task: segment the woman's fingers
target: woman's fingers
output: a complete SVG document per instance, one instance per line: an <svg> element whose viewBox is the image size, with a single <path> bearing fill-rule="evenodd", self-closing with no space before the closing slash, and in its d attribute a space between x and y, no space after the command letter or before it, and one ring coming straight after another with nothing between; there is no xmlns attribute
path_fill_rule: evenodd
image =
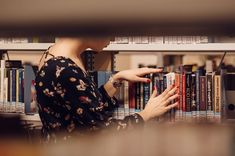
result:
<svg viewBox="0 0 235 156"><path fill-rule="evenodd" d="M153 98L157 96L158 94L156 87L155 87L153 92L150 98Z"/></svg>
<svg viewBox="0 0 235 156"><path fill-rule="evenodd" d="M171 85L171 86L165 89L164 92L160 95L163 97L165 97L170 90L173 89L173 85Z"/></svg>
<svg viewBox="0 0 235 156"><path fill-rule="evenodd" d="M149 78L137 77L136 75L136 77L132 79L132 81L137 82L150 83L151 80Z"/></svg>
<svg viewBox="0 0 235 156"><path fill-rule="evenodd" d="M175 88L171 88L170 90L166 91L166 92L163 96L164 101L165 100L169 98L170 96L174 95L177 89L177 87L173 87Z"/></svg>
<svg viewBox="0 0 235 156"><path fill-rule="evenodd" d="M169 110L177 106L178 106L178 102L176 102L174 103L169 105L165 107L167 111L168 110Z"/></svg>
<svg viewBox="0 0 235 156"><path fill-rule="evenodd" d="M173 94L175 95L171 96L168 98L162 101L164 102L162 104L165 106L169 105L170 102L174 100L178 99L179 95L177 94Z"/></svg>
<svg viewBox="0 0 235 156"><path fill-rule="evenodd" d="M140 68L140 72L139 70L140 73L137 75L142 76L147 74L160 72L163 70L161 69L149 68L145 67L144 68Z"/></svg>

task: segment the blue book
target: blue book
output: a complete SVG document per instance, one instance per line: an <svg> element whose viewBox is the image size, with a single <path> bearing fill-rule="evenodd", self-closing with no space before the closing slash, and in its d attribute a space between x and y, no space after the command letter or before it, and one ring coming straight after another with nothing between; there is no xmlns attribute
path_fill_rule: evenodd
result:
<svg viewBox="0 0 235 156"><path fill-rule="evenodd" d="M37 103L36 102L36 93L34 85L35 78L35 74L33 69L31 65L25 65L24 70L24 97L25 109L25 113L28 114L32 114L36 113L36 110L33 108L36 108Z"/></svg>

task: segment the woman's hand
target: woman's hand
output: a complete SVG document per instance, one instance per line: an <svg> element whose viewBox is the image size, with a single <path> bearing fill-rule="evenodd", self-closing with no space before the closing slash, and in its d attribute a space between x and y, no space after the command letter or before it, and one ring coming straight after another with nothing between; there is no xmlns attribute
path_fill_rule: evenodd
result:
<svg viewBox="0 0 235 156"><path fill-rule="evenodd" d="M140 68L127 70L121 71L114 75L113 78L113 79L118 80L126 80L132 82L142 82L149 83L150 81L150 79L142 77L140 76L143 76L147 74L161 72L162 70L163 69L158 69L143 67L145 68Z"/></svg>
<svg viewBox="0 0 235 156"><path fill-rule="evenodd" d="M146 105L144 110L138 113L140 115L141 115L145 122L155 117L161 116L162 115L169 110L177 106L178 105L178 101L172 104L170 104L171 101L178 98L179 96L180 95L176 94L177 87L169 87L171 88L167 88L163 93L158 96L157 97L157 93L156 89L155 89L148 102Z"/></svg>

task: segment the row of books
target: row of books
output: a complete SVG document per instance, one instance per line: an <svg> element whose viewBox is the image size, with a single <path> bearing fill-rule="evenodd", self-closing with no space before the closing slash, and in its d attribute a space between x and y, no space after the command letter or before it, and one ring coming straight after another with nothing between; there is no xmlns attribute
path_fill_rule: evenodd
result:
<svg viewBox="0 0 235 156"><path fill-rule="evenodd" d="M133 37L115 37L115 40L110 43L115 44L194 44L205 43L209 43L213 42L213 38L212 37L204 36L137 36Z"/></svg>
<svg viewBox="0 0 235 156"><path fill-rule="evenodd" d="M0 44L16 43L53 43L55 42L55 38L51 37L31 37L29 38L20 37L16 38L0 38Z"/></svg>
<svg viewBox="0 0 235 156"><path fill-rule="evenodd" d="M136 36L134 37L115 37L115 40L110 43L115 44L191 44L208 43L213 42L213 38L212 37L204 36ZM29 38L0 38L0 44L9 43L54 43L56 40L56 38L50 37L33 37Z"/></svg>
<svg viewBox="0 0 235 156"><path fill-rule="evenodd" d="M164 115L156 119L156 121L162 121L177 122L181 121L188 122L220 122L221 118L221 111L222 107L221 100L221 75L215 72L209 71L205 72L205 69L199 69L195 71L192 71L192 66L186 66L188 65L180 67L179 71L173 72L164 72L156 74L150 74L145 76L152 80L150 83L132 83L124 82L123 86L119 88L119 92L117 95L120 105L115 111L113 115L116 118L121 119L125 116L133 114L140 111L144 109L150 97L153 92L154 87L156 87L159 95L160 94L165 91L164 90L172 85L178 86L177 93L179 97L178 101L179 103L178 107L169 111ZM172 104L176 101L171 101Z"/></svg>
<svg viewBox="0 0 235 156"><path fill-rule="evenodd" d="M36 107L36 94L34 86L34 83L35 75L33 71L32 66L28 65L22 66L21 61L17 61L1 60L0 75L0 112L5 113L10 113L14 112L21 113L35 113L37 112Z"/></svg>

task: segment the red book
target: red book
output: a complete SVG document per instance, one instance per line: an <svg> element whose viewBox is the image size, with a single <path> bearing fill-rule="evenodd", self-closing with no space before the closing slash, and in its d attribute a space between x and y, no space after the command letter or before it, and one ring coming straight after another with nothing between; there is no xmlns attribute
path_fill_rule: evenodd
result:
<svg viewBox="0 0 235 156"><path fill-rule="evenodd" d="M186 110L186 77L184 72L182 75L182 111L185 112Z"/></svg>
<svg viewBox="0 0 235 156"><path fill-rule="evenodd" d="M137 84L133 83L129 83L129 104L130 114L134 114L135 112L135 85Z"/></svg>
<svg viewBox="0 0 235 156"><path fill-rule="evenodd" d="M179 73L175 73L175 86L178 87L176 91L176 92L179 96L180 92L180 74ZM177 107L178 111L180 108L180 103Z"/></svg>

